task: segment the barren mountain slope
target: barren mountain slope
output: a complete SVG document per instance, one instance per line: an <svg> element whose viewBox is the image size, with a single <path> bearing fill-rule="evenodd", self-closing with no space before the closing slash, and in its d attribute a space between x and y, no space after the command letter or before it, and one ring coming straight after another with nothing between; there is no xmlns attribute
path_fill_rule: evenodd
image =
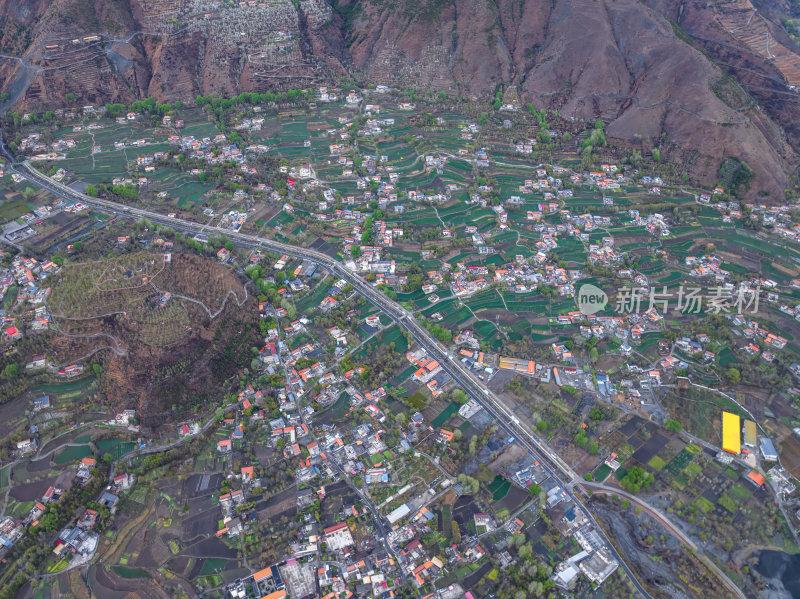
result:
<svg viewBox="0 0 800 599"><path fill-rule="evenodd" d="M52 281L52 293L48 306L52 311L58 332L52 340L51 355L58 364L67 365L84 356L91 356L93 361L102 364L104 372L102 393L115 410L132 406L139 410L147 426L156 426L165 411L192 410L206 401L210 390L220 388L233 372L249 364L252 358L251 348L259 343L256 302L233 273L215 261L188 254L172 254L168 263L162 255L140 252L64 268Z"/></svg>
<svg viewBox="0 0 800 599"><path fill-rule="evenodd" d="M693 1L684 3L680 0L646 0L657 10L678 24L690 37L693 44L730 75L732 80L742 86L774 124L770 134L790 144L797 152L800 148L800 94L790 89L789 85L800 87L800 50L770 13L761 12L757 5L766 3L771 13L781 3L764 0L754 3L744 0L728 3L709 4ZM735 100L730 102L735 107L743 102ZM769 126L761 119L761 126Z"/></svg>
<svg viewBox="0 0 800 599"><path fill-rule="evenodd" d="M621 0L602 3L577 0L558 4L551 21L560 25L552 27L540 54L554 58L542 61L526 75L522 89L538 99L537 104L549 104L565 114L588 120L598 116L611 121L607 131L611 139L630 140L637 136L654 142L662 136L669 145L669 158L683 162L692 175L709 183L714 182L719 158L732 155L749 163L758 175L753 188L778 191L785 187L784 171L792 159L793 152L764 113L759 110L745 92L697 50L676 38L672 26L667 20L638 2Z"/></svg>
<svg viewBox="0 0 800 599"><path fill-rule="evenodd" d="M721 158L731 155L747 162L757 174L752 189L780 192L786 185L786 172L796 161L795 153L778 128L739 85L695 48L678 38L669 20L636 0L561 0L555 3L457 0L442 7L436 19L423 10L415 15L389 5L365 5L349 31L350 49L355 65L366 72L371 79L396 83L415 81L425 87L442 88L473 96L491 93L499 83L516 83L523 101L532 101L535 106L559 109L562 115L592 121L599 117L609 121L608 133L613 143L624 143L637 138L654 144L664 134L670 159L682 161L693 176L708 183L714 182Z"/></svg>
<svg viewBox="0 0 800 599"><path fill-rule="evenodd" d="M447 92L473 98L486 97L505 85L516 85L522 101L558 110L565 116L591 122L600 117L608 122L607 133L612 144L660 145L663 157L682 162L693 177L712 183L722 159L733 156L747 162L757 174L751 190L781 191L797 163L800 138L798 95L787 86L800 68L795 47L783 30L746 0L721 5L673 0L417 0L394 2L381 0L277 0L232 7L210 0L0 0L0 54L23 57L0 59L0 85L18 109L62 105L68 92L76 94L75 104L127 101L150 94L160 100L189 99L198 94L230 95L237 92L338 81L347 72L371 82ZM758 44L769 35L769 48Z"/></svg>

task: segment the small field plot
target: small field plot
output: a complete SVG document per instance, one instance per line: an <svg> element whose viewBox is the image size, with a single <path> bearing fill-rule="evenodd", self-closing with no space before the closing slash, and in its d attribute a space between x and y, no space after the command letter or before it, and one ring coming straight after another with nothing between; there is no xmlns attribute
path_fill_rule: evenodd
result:
<svg viewBox="0 0 800 599"><path fill-rule="evenodd" d="M4 188L0 193L2 193L2 199L0 199L0 223L13 220L31 211L35 206L26 202L21 194Z"/></svg>
<svg viewBox="0 0 800 599"><path fill-rule="evenodd" d="M67 447L55 455L54 462L59 465L61 465L87 457L92 456L92 451L88 445L81 445L79 446L71 446Z"/></svg>
<svg viewBox="0 0 800 599"><path fill-rule="evenodd" d="M511 487L511 482L500 475L497 475L487 487L492 496L493 501L499 501L506 497Z"/></svg>
<svg viewBox="0 0 800 599"><path fill-rule="evenodd" d="M439 428L443 426L452 416L458 412L460 405L452 401L438 416L431 421L431 426L435 428Z"/></svg>
<svg viewBox="0 0 800 599"><path fill-rule="evenodd" d="M140 568L135 568L121 565L117 565L112 567L116 574L122 578L129 579L148 579L152 578L150 574Z"/></svg>
<svg viewBox="0 0 800 599"><path fill-rule="evenodd" d="M104 439L96 442L96 445L98 449L102 454L109 453L114 460L118 459L123 455L136 447L136 443L130 441L126 441L122 439Z"/></svg>

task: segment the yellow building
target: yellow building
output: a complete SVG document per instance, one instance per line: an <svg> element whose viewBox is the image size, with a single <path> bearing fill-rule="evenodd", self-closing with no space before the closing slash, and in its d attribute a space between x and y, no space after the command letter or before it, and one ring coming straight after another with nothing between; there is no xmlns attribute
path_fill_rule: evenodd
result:
<svg viewBox="0 0 800 599"><path fill-rule="evenodd" d="M749 447L755 447L757 439L757 432L756 423L750 420L745 420L744 427L744 444Z"/></svg>
<svg viewBox="0 0 800 599"><path fill-rule="evenodd" d="M738 455L741 451L741 427L740 418L738 415L726 412L722 412L722 450Z"/></svg>

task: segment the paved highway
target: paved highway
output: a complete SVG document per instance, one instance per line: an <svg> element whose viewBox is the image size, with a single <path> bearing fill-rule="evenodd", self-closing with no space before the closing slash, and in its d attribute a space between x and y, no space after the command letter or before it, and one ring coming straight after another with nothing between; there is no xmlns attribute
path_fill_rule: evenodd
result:
<svg viewBox="0 0 800 599"><path fill-rule="evenodd" d="M602 533L593 516L579 498L571 493L572 486L582 479L554 452L520 422L485 385L480 382L422 326L415 319L412 314L337 261L324 253L263 238L167 216L159 213L87 196L76 191L45 176L26 162L16 165L12 162L12 169L33 183L68 201L78 202L109 213L134 218L146 218L152 222L190 233L217 233L240 245L301 258L323 267L352 285L356 291L376 306L409 333L413 339L441 364L443 369L498 422L501 427L531 452L536 454L552 475L558 479L587 519ZM639 592L645 597L651 597L612 545L607 544ZM8 154L0 136L0 149Z"/></svg>

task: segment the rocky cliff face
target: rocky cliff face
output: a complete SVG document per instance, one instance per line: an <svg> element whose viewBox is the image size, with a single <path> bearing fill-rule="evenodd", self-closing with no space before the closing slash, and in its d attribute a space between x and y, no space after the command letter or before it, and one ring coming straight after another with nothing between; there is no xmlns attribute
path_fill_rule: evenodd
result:
<svg viewBox="0 0 800 599"><path fill-rule="evenodd" d="M481 98L514 84L523 102L559 110L562 115L589 122L601 117L608 123L607 132L611 142L661 146L662 157L681 162L694 177L712 183L722 158L732 156L747 162L757 174L751 188L776 194L786 186L800 149L799 95L788 87L800 83L800 60L793 43L772 18L745 0L719 5L683 0L431 0L299 0L257 0L229 5L219 0L0 0L0 48L3 53L23 60L0 59L0 82L17 106L61 105L67 92L75 93L79 104L124 101L148 95L164 100L193 98L196 94L228 95L233 93L337 81L348 73L372 82Z"/></svg>

